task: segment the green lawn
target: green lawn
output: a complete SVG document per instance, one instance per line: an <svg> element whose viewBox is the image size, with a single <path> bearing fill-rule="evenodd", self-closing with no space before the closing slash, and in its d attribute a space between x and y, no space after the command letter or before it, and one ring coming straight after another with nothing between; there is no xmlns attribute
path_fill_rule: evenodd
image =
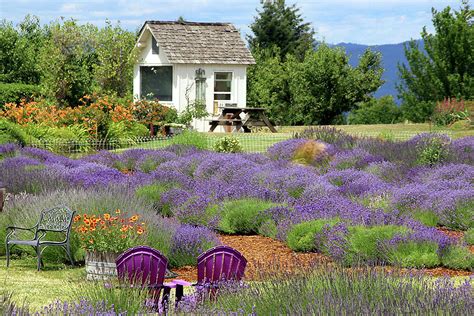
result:
<svg viewBox="0 0 474 316"><path fill-rule="evenodd" d="M352 135L377 137L384 134L391 133L396 140L406 140L420 133L427 132L434 132L447 134L453 138L458 138L466 136L474 136L474 128L467 130L456 130L444 127L438 127L427 123L421 124L385 124L363 125L338 125L333 127L340 129ZM290 133L301 132L308 127L297 126L293 127L288 126L279 128L278 130L285 133Z"/></svg>
<svg viewBox="0 0 474 316"><path fill-rule="evenodd" d="M409 139L420 133L427 132L431 132L444 133L455 139L466 136L474 136L474 129L464 130L455 130L447 128L442 128L425 124L379 124L377 125L338 125L334 127L356 136L380 137L391 140L401 141ZM274 144L291 138L296 133L302 131L309 127L299 126L292 127L287 126L283 127L277 127L279 133L269 133L265 132L257 133L235 133L230 136L238 138L243 148L244 152L265 152L268 148ZM139 148L156 149L163 148L171 144L171 140L167 139L143 142L130 148ZM208 140L208 148L212 148L217 140L229 134L221 133L206 133ZM123 151L129 148L115 150L119 152Z"/></svg>
<svg viewBox="0 0 474 316"><path fill-rule="evenodd" d="M85 279L85 269L82 267L72 267L62 264L57 264L46 262L44 269L38 272L36 269L36 258L30 258L11 260L10 268L6 269L6 262L5 258L0 258L0 296L4 293L12 293L14 301L21 307L24 303L33 309L37 309L48 304L53 302L58 299L70 299L73 292L78 290L81 286L80 281Z"/></svg>

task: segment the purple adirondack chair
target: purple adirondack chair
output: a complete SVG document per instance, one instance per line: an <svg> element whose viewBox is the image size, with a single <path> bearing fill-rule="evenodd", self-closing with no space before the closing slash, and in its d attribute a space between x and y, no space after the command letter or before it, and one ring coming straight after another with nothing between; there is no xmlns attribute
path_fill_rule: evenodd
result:
<svg viewBox="0 0 474 316"><path fill-rule="evenodd" d="M183 295L183 286L209 286L211 296L215 296L218 284L218 282L231 280L238 281L243 277L247 262L246 258L239 251L227 246L217 246L200 255L197 260L198 266L198 282L195 284L181 280L173 280L172 283L176 284L176 300L179 301Z"/></svg>
<svg viewBox="0 0 474 316"><path fill-rule="evenodd" d="M138 246L133 248L128 249L117 258L116 262L118 277L121 282L127 281L133 285L139 285L148 289L149 289L155 307L159 307L159 301L161 290L163 288L163 298L162 302L165 307L168 301L171 289L177 286L173 283L164 283L165 274L167 269L168 259L157 250L147 246Z"/></svg>

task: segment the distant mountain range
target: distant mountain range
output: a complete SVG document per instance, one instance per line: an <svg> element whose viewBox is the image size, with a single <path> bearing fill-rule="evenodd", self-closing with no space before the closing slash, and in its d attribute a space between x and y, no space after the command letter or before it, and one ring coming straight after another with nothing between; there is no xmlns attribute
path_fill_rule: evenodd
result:
<svg viewBox="0 0 474 316"><path fill-rule="evenodd" d="M404 46L406 42L403 43L395 44L373 45L373 46L349 43L340 43L333 46L343 47L348 55L350 56L350 64L355 67L358 63L358 60L367 48L369 48L373 51L381 52L382 56L382 66L385 70L381 78L386 82L376 91L375 96L378 97L386 95L392 95L397 102L397 94L396 85L399 81L398 68L398 63L407 63L404 52ZM423 46L423 40L417 40L419 47Z"/></svg>

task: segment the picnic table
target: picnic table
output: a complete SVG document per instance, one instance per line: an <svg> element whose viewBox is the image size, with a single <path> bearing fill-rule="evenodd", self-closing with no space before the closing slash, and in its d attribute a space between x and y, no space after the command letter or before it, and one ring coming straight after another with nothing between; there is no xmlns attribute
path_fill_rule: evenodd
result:
<svg viewBox="0 0 474 316"><path fill-rule="evenodd" d="M274 133L278 132L270 122L265 114L265 108L235 107L225 106L220 108L221 112L218 118L210 120L209 124L211 125L209 132L213 132L217 126L230 126L234 127L234 132L239 132L241 128L246 133L250 132L250 127L255 126L266 126ZM245 114L244 119L240 116L242 113Z"/></svg>

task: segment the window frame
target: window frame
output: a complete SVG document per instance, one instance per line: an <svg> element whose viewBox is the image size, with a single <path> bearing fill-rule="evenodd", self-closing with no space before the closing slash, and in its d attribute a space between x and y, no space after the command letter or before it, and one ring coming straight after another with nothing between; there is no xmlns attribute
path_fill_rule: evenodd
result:
<svg viewBox="0 0 474 316"><path fill-rule="evenodd" d="M175 69L174 65L170 64L162 64L158 65L154 64L141 64L138 69L140 81L139 86L139 98L142 99L146 99L146 96L142 96L143 91L142 86L143 77L142 75L141 68L144 67L150 68L155 67L171 67L171 100L167 101L159 99L160 103L173 103L174 101L174 81L175 81L174 77Z"/></svg>
<svg viewBox="0 0 474 316"><path fill-rule="evenodd" d="M220 70L218 71L214 71L213 74L214 78L213 95L213 101L222 102L233 102L234 80L234 71L230 71ZM228 92L216 92L215 90L216 86L216 82L226 82L230 80L217 79L216 73L217 74L219 73L229 73L231 74L230 83L230 91ZM231 99L227 100L217 99L215 98L216 94L219 95L229 95Z"/></svg>

